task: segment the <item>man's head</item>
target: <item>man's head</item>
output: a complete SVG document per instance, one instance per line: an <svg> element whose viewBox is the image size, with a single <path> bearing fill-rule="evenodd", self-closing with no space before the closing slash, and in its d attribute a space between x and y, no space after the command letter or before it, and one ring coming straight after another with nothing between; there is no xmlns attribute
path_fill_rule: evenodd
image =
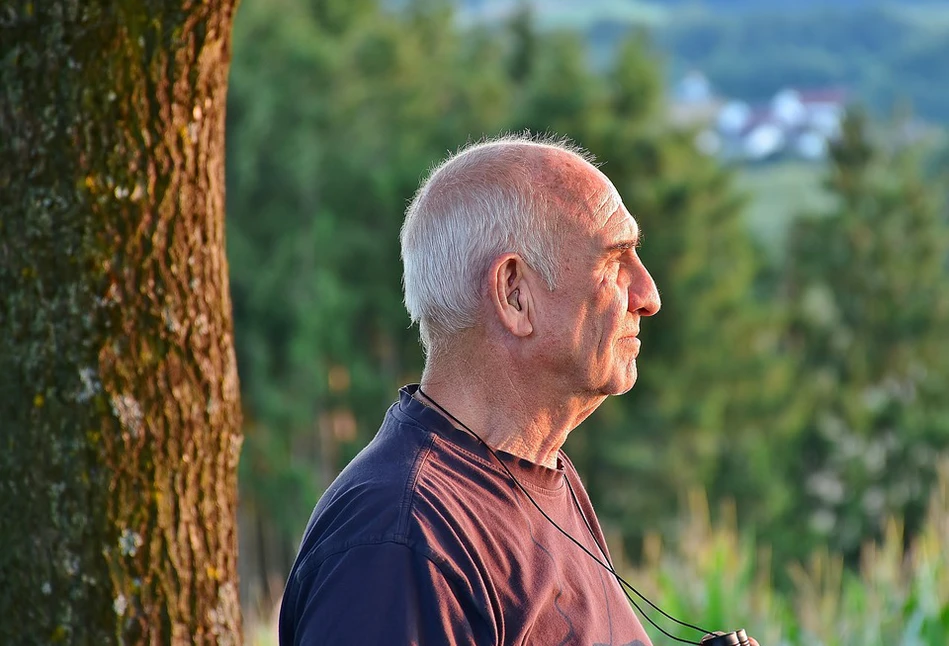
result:
<svg viewBox="0 0 949 646"><path fill-rule="evenodd" d="M563 379L565 388L586 388L609 395L627 390L634 383L639 317L653 315L660 305L655 286L635 252L640 232L609 180L591 164L589 154L563 143L510 137L471 146L452 156L431 173L408 208L401 235L406 306L414 322L419 322L422 340L431 360L472 330L482 330L493 343L550 379Z"/></svg>

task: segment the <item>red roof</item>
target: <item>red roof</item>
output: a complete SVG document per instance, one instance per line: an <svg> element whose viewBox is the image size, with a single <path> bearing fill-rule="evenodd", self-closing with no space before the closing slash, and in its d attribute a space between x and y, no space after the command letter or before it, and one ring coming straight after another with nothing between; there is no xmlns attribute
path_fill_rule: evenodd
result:
<svg viewBox="0 0 949 646"><path fill-rule="evenodd" d="M844 104L847 102L847 91L841 88L820 88L816 89L795 89L802 104L816 103L821 103Z"/></svg>

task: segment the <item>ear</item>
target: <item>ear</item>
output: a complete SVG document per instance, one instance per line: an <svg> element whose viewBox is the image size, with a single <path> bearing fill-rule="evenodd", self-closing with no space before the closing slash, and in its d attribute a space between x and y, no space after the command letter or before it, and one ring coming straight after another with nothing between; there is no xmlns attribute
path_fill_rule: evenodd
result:
<svg viewBox="0 0 949 646"><path fill-rule="evenodd" d="M507 253L500 256L493 262L489 273L491 301L499 321L509 332L518 337L526 337L533 332L532 320L535 313L532 290L536 288L536 274L530 271L522 258L515 253Z"/></svg>

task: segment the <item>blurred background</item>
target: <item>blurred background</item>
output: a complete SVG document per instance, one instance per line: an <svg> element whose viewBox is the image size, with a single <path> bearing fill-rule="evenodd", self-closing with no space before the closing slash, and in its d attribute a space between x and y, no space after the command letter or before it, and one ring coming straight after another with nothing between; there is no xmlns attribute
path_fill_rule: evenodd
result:
<svg viewBox="0 0 949 646"><path fill-rule="evenodd" d="M629 395L609 401L574 433L566 447L584 478L618 562L668 611L716 628L746 627L764 644L949 644L949 481L944 461L949 453L949 136L949 1L825 0L242 0L235 24L227 129L227 235L246 437L240 469L240 573L248 644L275 644L275 609L310 511L328 483L374 434L399 385L418 380L423 356L401 302L398 232L405 206L430 166L468 141L524 129L566 135L595 154L646 234L642 255L662 292L663 310L644 325L639 383Z"/></svg>

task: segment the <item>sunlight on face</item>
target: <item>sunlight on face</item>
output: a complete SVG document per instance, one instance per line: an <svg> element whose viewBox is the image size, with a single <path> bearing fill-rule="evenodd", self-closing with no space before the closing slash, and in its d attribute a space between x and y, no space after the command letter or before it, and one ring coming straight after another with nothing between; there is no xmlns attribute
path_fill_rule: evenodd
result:
<svg viewBox="0 0 949 646"><path fill-rule="evenodd" d="M565 232L561 281L551 298L548 310L551 338L550 359L574 391L602 395L613 395L627 392L635 383L637 376L636 360L640 349L639 331L641 317L654 315L660 307L659 295L654 282L636 253L640 238L639 226L622 203L613 185L596 169L588 167L584 175L589 196Z"/></svg>

